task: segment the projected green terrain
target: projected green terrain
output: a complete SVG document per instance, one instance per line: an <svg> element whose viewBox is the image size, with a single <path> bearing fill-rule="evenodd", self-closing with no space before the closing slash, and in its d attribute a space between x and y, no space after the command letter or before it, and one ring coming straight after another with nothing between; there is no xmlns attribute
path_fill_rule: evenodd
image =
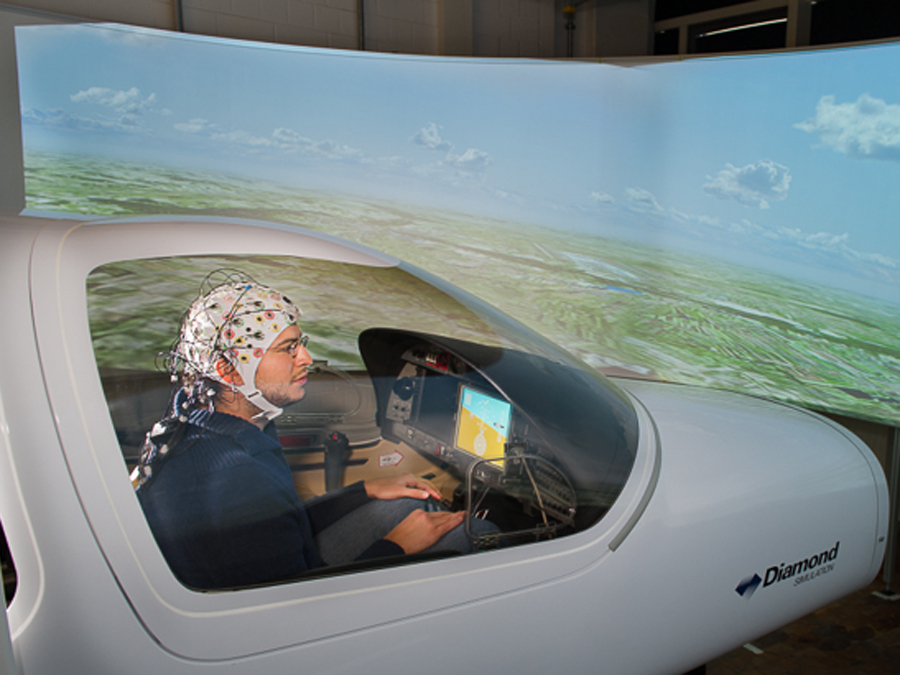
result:
<svg viewBox="0 0 900 675"><path fill-rule="evenodd" d="M900 314L896 305L711 258L686 255L629 242L358 197L304 191L240 178L78 156L70 157L29 152L26 159L28 208L116 216L168 213L257 218L288 223L350 239L394 255L438 275L484 299L553 340L604 372L726 388L893 424L900 423Z"/></svg>

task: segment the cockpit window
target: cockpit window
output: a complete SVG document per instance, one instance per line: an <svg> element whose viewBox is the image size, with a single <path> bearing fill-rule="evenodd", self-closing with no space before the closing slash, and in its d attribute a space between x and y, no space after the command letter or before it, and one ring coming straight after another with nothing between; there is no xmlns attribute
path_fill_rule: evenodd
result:
<svg viewBox="0 0 900 675"><path fill-rule="evenodd" d="M396 267L382 268L318 260L271 256L208 256L204 257L143 259L103 265L92 272L87 281L92 338L100 368L126 366L155 371L158 355L169 348L177 334L182 315L197 296L203 279L215 270L237 270L293 297L303 313L301 323L311 338L310 353L337 366L358 367L362 365L357 344L358 333L370 326L404 327L483 341L489 344L504 344L508 340L472 311L428 283Z"/></svg>
<svg viewBox="0 0 900 675"><path fill-rule="evenodd" d="M2 570L2 579L4 596L6 600L6 607L11 603L17 586L17 579L16 570L3 528L0 522L0 570Z"/></svg>
<svg viewBox="0 0 900 675"><path fill-rule="evenodd" d="M628 398L602 376L503 315L449 285L407 266L380 267L278 256L201 256L130 260L97 267L87 279L91 341L118 440L151 528L172 570L186 586L206 590L280 582L330 572L437 556L470 553L568 535L597 523L625 486L637 448L637 420ZM287 330L276 315L283 303L297 304L302 314L284 343L298 346L273 352L282 370L254 370L258 392L234 386L230 356L252 358L233 347L216 357L211 384L191 389L182 372L166 372L189 308L200 296L202 282L226 271L229 279L253 280L253 291L239 291L234 311L217 305L209 312L211 331L231 331L243 307L241 292L258 304L260 315L246 316L274 330ZM373 543L349 527L339 538L359 538L362 544L346 546L323 534L358 510L404 500L372 499L372 481L408 480L409 475L435 491L414 508L454 522L453 534L464 543L446 550L428 548L411 556L405 546L392 540L391 529ZM275 399L272 378L286 391L273 424L250 414L239 420L232 403L252 402L257 394ZM212 566L196 561L204 552L228 542ZM297 535L296 546L276 544ZM202 499L190 485L204 483ZM232 295L215 295L219 305ZM207 504L203 513L195 513L198 503ZM262 551L244 556L232 551Z"/></svg>

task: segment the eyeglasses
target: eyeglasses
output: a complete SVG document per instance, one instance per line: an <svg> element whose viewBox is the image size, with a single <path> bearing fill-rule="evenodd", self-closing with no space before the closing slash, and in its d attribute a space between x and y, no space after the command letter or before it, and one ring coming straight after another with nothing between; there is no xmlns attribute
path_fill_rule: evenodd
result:
<svg viewBox="0 0 900 675"><path fill-rule="evenodd" d="M291 342L285 347L285 351L289 354L291 358L296 358L300 347L306 348L309 342L310 337L306 334L302 334L298 339Z"/></svg>

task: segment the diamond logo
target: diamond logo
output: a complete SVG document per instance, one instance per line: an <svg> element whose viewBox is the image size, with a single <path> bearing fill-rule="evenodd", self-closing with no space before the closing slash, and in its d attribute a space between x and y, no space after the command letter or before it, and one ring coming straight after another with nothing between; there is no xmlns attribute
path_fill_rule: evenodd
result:
<svg viewBox="0 0 900 675"><path fill-rule="evenodd" d="M754 573L753 577L749 577L742 580L735 590L741 596L749 599L754 593L760 585L763 579L758 574Z"/></svg>

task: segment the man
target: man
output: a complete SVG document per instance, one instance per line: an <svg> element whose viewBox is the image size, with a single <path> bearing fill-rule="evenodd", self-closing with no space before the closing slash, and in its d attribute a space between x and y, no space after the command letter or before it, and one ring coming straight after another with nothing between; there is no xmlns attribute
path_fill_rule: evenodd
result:
<svg viewBox="0 0 900 675"><path fill-rule="evenodd" d="M308 340L296 323L301 312L285 295L250 280L222 283L197 299L187 311L168 366L174 380L182 382L167 417L155 425L143 447L137 487L139 499L154 535L171 569L184 584L199 589L236 587L284 580L325 565L433 550L472 550L461 524L465 514L421 509L424 500L441 498L432 484L411 475L361 482L336 490L303 504L298 497L273 424L283 407L303 399L311 357L306 348ZM477 522L478 531L495 531L493 524Z"/></svg>

